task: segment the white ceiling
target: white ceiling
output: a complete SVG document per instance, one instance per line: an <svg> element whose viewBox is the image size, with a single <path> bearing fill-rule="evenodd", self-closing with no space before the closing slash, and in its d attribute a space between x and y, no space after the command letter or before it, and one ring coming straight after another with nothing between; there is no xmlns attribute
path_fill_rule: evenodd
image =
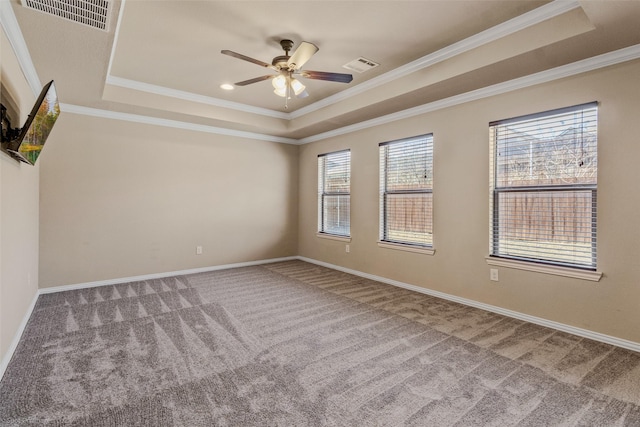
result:
<svg viewBox="0 0 640 427"><path fill-rule="evenodd" d="M262 134L280 138L302 139L444 99L631 46L640 45L640 1L396 1L241 1L131 0L110 2L110 26L106 32L23 7L19 0L12 0L13 10L41 83L55 79L60 99L64 105ZM227 91L220 89L222 83L232 83L271 73L269 69L219 53L224 48L270 63L273 57L284 54L278 42L285 37L298 44L306 40L320 47L303 69L354 74L350 84L304 79L310 97L287 102L274 94L269 80ZM361 74L342 68L343 64L362 56L380 63L379 67Z"/></svg>

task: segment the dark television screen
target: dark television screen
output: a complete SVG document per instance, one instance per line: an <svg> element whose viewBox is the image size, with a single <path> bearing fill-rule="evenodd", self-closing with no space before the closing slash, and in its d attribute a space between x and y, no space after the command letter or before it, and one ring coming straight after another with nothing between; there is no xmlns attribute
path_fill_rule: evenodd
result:
<svg viewBox="0 0 640 427"><path fill-rule="evenodd" d="M12 142L11 147L8 151L13 155L20 160L33 165L39 156L48 136L60 113L60 109L53 79L43 88L18 138Z"/></svg>

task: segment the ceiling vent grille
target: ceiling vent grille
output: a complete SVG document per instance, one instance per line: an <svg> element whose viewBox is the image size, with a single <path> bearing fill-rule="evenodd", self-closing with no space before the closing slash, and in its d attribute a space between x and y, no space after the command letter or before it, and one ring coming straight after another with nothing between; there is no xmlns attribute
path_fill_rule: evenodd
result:
<svg viewBox="0 0 640 427"><path fill-rule="evenodd" d="M108 30L108 12L109 0L22 0L23 6L88 26L106 31Z"/></svg>
<svg viewBox="0 0 640 427"><path fill-rule="evenodd" d="M362 73L378 66L380 64L370 60L363 57L360 57L344 65L342 67L355 72Z"/></svg>

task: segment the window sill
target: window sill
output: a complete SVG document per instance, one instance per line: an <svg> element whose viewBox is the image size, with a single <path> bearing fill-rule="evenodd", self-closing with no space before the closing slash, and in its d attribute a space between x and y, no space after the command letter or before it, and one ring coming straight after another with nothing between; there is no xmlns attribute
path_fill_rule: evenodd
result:
<svg viewBox="0 0 640 427"><path fill-rule="evenodd" d="M603 274L602 272L577 269L566 267L539 264L528 262L492 257L487 256L486 259L487 264L493 266L517 269L541 273L586 280L598 282L601 278Z"/></svg>
<svg viewBox="0 0 640 427"><path fill-rule="evenodd" d="M351 242L351 237L345 236L334 235L325 233L316 233L317 237L326 239L339 241L344 242Z"/></svg>
<svg viewBox="0 0 640 427"><path fill-rule="evenodd" d="M396 244L388 242L378 241L377 243L379 247L387 249L399 250L404 251L418 253L428 255L434 255L436 251L432 248L427 248L400 244Z"/></svg>

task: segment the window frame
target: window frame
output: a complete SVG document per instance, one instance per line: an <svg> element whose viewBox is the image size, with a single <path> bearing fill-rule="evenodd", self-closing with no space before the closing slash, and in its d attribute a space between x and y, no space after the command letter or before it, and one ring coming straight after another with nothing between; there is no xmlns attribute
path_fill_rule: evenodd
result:
<svg viewBox="0 0 640 427"><path fill-rule="evenodd" d="M380 175L379 180L379 235L378 246L384 248L391 249L395 249L434 255L433 242L433 147L434 140L433 133L424 134L385 142L379 144L379 171ZM424 169L431 174L430 186L420 189L389 190L388 185L388 151L385 147L394 145L409 144L424 140L425 145L427 162ZM411 196L414 195L429 195L431 198L431 207L425 217L432 220L424 223L426 229L430 229L431 233L425 230L425 234L430 234L429 241L423 243L407 240L389 238L388 233L389 211L388 204L389 196Z"/></svg>
<svg viewBox="0 0 640 427"><path fill-rule="evenodd" d="M351 235L350 219L351 215L350 205L351 195L351 149L344 149L318 155L318 211L317 236L337 240L341 240L350 241ZM329 230L325 227L325 213L326 199L330 197L346 197L349 202L348 211L348 224L346 233L342 233ZM333 158L339 159L346 155L347 158L348 192L340 191L327 191L326 180L326 167L327 161Z"/></svg>
<svg viewBox="0 0 640 427"><path fill-rule="evenodd" d="M487 264L580 278L598 281L603 274L597 272L597 185L598 110L599 102L592 102L496 121L489 123L490 135L490 237L489 255L487 259ZM528 122L571 113L590 111L594 109L595 133L595 178L593 183L521 185L502 186L497 184L500 180L498 168L498 139L497 134L499 126L514 123ZM565 262L558 260L560 256L556 254L556 259L550 259L548 250L545 258L532 256L540 246L535 246L528 256L501 253L500 246L500 196L505 194L532 193L539 195L549 194L552 200L563 200L554 197L553 193L572 193L577 194L581 192L590 192L591 208L590 222L591 226L591 238L590 253L591 261L588 265L575 262ZM581 126L585 121L581 119Z"/></svg>

